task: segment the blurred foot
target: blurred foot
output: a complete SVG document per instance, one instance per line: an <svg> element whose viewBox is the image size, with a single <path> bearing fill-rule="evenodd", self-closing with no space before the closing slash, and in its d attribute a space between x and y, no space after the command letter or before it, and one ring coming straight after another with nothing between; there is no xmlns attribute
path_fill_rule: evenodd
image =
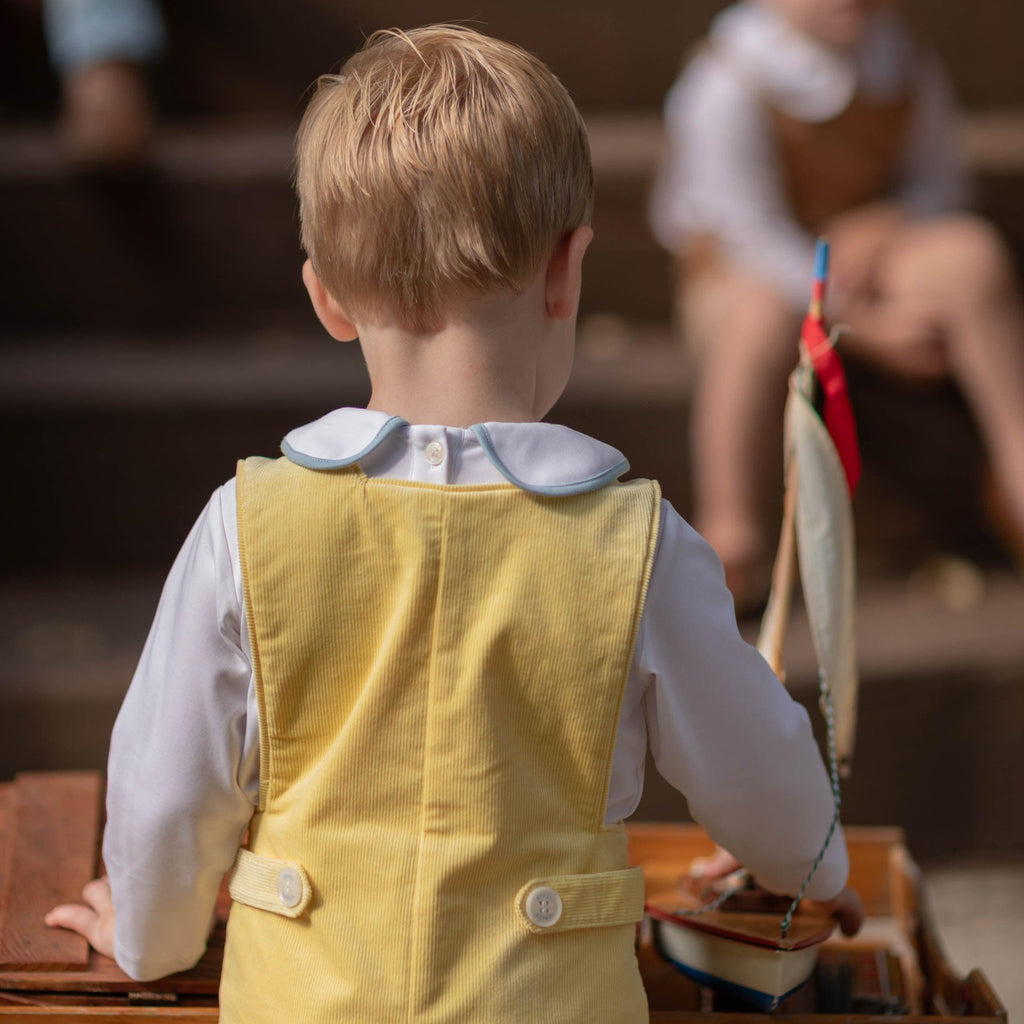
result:
<svg viewBox="0 0 1024 1024"><path fill-rule="evenodd" d="M911 572L907 582L908 593L920 596L953 612L965 612L978 607L984 599L986 588L985 576L979 567L966 559L946 554L938 554L929 558L920 566Z"/></svg>
<svg viewBox="0 0 1024 1024"><path fill-rule="evenodd" d="M63 83L63 105L60 122L61 141L69 160L78 165L93 168L113 168L136 164L145 156L152 130L152 110L143 70L140 66L128 63L110 62L86 66L68 74Z"/></svg>
<svg viewBox="0 0 1024 1024"><path fill-rule="evenodd" d="M726 584L733 597L737 621L761 615L766 607L771 585L771 565L766 559L758 557L741 560L723 560Z"/></svg>
<svg viewBox="0 0 1024 1024"><path fill-rule="evenodd" d="M984 510L996 536L1011 558L1018 573L1024 577L1024 525L1014 516L1010 501L1005 489L990 471L984 477L982 498Z"/></svg>
<svg viewBox="0 0 1024 1024"><path fill-rule="evenodd" d="M712 547L722 562L726 586L732 594L737 620L749 618L763 611L767 601L771 584L772 560L759 527L745 518L735 517L697 515L695 525L698 531Z"/></svg>

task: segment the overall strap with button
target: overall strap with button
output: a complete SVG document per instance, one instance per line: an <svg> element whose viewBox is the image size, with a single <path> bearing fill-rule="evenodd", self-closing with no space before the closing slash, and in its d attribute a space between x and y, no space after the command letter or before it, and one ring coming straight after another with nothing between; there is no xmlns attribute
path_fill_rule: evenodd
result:
<svg viewBox="0 0 1024 1024"><path fill-rule="evenodd" d="M509 484L454 486L368 478L356 467L319 471L284 460L249 460L239 467L239 535L260 722L261 800L235 871L221 997L222 1020L515 1024L641 1024L648 1016L633 947L643 903L642 875L628 864L624 828L603 823L618 716L656 543L660 502L656 485L642 480L565 496L538 495Z"/></svg>
<svg viewBox="0 0 1024 1024"><path fill-rule="evenodd" d="M306 909L312 896L312 889L307 875L301 865L260 856L244 848L239 850L230 875L229 893L233 900L291 918L299 917Z"/></svg>
<svg viewBox="0 0 1024 1024"><path fill-rule="evenodd" d="M858 206L886 198L897 184L905 161L914 108L913 95L907 93L892 100L872 102L856 94L848 107L835 118L822 122L806 122L790 116L770 104L765 106L775 141L788 201L796 219L812 233L826 231L831 221Z"/></svg>

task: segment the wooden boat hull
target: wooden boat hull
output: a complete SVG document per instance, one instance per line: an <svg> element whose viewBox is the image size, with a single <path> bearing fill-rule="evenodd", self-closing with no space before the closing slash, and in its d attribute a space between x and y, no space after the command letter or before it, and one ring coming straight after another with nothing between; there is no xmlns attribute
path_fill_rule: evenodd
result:
<svg viewBox="0 0 1024 1024"><path fill-rule="evenodd" d="M761 1011L769 1012L775 1009L810 978L818 961L818 948L814 946L791 950L781 950L741 943L736 940L663 920L652 919L652 940L658 953L678 970L698 984L727 994Z"/></svg>

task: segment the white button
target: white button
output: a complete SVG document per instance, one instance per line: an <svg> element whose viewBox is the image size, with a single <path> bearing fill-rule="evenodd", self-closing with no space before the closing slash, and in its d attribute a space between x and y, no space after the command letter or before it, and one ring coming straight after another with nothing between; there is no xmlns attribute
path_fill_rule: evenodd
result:
<svg viewBox="0 0 1024 1024"><path fill-rule="evenodd" d="M562 901L558 893L550 887L540 886L529 893L525 902L525 912L530 921L540 927L550 927L557 923L562 914Z"/></svg>
<svg viewBox="0 0 1024 1024"><path fill-rule="evenodd" d="M277 876L277 890L280 901L286 908L293 908L300 902L303 892L302 880L297 870L291 866L285 866L280 869Z"/></svg>
<svg viewBox="0 0 1024 1024"><path fill-rule="evenodd" d="M438 441L432 441L424 448L424 455L428 463L433 466L438 466L444 461L446 453L444 445Z"/></svg>

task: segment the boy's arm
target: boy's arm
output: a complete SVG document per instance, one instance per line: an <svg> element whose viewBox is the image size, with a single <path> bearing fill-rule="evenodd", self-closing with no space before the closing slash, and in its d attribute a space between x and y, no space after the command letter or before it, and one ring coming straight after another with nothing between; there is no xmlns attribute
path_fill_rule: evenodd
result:
<svg viewBox="0 0 1024 1024"><path fill-rule="evenodd" d="M721 565L711 547L666 504L663 509L662 532L642 624L638 654L641 669L650 679L644 705L651 749L660 773L687 798L691 812L717 843L730 851L770 890L793 895L801 886L828 833L834 809L831 788L804 709L794 702L759 654L740 637ZM806 894L811 899L830 900L842 891L849 866L842 832L838 828Z"/></svg>
<svg viewBox="0 0 1024 1024"><path fill-rule="evenodd" d="M910 212L920 216L930 216L955 212L966 208L971 198L971 186L966 156L961 142L959 113L953 90L937 54L929 49L919 57L915 110L908 150L897 198Z"/></svg>
<svg viewBox="0 0 1024 1024"><path fill-rule="evenodd" d="M113 953L121 968L137 980L148 980L191 967L203 955L221 880L230 867L252 813L258 779L258 725L249 711L250 664L237 568L234 483L216 492L186 541L168 577L143 654L113 730L108 771L107 820L103 849L113 904L94 906L99 922L90 919L84 907L71 919L61 915L53 922L74 928L91 940L103 932L94 930L116 910Z"/></svg>
<svg viewBox="0 0 1024 1024"><path fill-rule="evenodd" d="M774 285L800 309L804 308L813 261L813 239L793 217L784 191L776 149L760 98L727 63L711 52L698 55L669 92L663 109L668 151L650 202L652 230L662 245L674 252L681 252L688 234L709 231L724 244L727 256Z"/></svg>

